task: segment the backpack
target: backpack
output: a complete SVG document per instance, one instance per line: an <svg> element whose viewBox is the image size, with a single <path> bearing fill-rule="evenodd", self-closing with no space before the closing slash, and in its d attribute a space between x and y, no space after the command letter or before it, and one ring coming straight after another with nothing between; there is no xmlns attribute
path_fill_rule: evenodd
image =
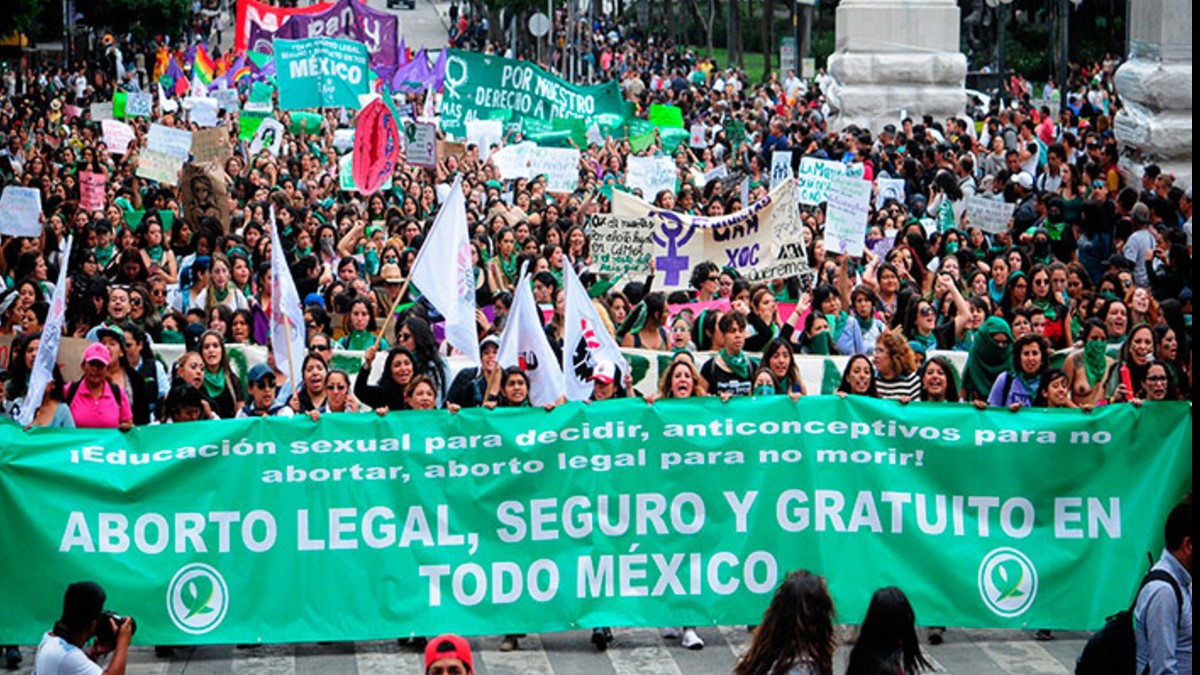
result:
<svg viewBox="0 0 1200 675"><path fill-rule="evenodd" d="M70 384L64 398L64 403L69 407L79 390L83 384L83 379ZM123 394L118 385L110 380L109 384L115 400L119 405L122 400Z"/></svg>
<svg viewBox="0 0 1200 675"><path fill-rule="evenodd" d="M1151 570L1143 579L1129 609L1121 611L1106 618L1105 625L1088 640L1076 663L1075 675L1134 675L1136 666L1136 644L1134 620L1134 609L1141 591L1151 581L1160 581L1168 583L1174 591L1181 618L1183 601L1181 589L1174 578L1164 570Z"/></svg>

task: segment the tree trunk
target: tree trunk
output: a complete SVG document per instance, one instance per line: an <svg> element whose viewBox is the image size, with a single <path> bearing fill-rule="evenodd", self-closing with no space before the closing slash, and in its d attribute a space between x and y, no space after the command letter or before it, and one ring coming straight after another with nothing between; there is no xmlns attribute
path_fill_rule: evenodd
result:
<svg viewBox="0 0 1200 675"><path fill-rule="evenodd" d="M764 71L763 75L764 79L768 77L772 70L772 61L774 42L774 0L765 0L763 7L762 32L764 43L763 47L764 57Z"/></svg>
<svg viewBox="0 0 1200 675"><path fill-rule="evenodd" d="M676 15L674 4L674 0L665 0L664 4L665 16L664 18L667 26L667 39L672 46L676 46L676 26L678 22Z"/></svg>

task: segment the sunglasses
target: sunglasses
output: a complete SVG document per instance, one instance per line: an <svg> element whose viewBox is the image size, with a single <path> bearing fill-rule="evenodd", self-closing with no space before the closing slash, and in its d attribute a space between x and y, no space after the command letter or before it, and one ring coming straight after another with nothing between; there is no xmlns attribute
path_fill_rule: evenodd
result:
<svg viewBox="0 0 1200 675"><path fill-rule="evenodd" d="M349 387L345 384L334 384L330 385L327 385L327 389L334 391L340 391L347 390Z"/></svg>
<svg viewBox="0 0 1200 675"><path fill-rule="evenodd" d="M1150 376L1144 379L1148 382L1166 382L1168 378L1165 376Z"/></svg>
<svg viewBox="0 0 1200 675"><path fill-rule="evenodd" d="M937 312L936 309L930 306L924 306L920 308L919 312L921 316L927 316L936 315Z"/></svg>
<svg viewBox="0 0 1200 675"><path fill-rule="evenodd" d="M402 332L397 335L397 339L403 341L413 339L413 335L409 332Z"/></svg>
<svg viewBox="0 0 1200 675"><path fill-rule="evenodd" d="M265 379L258 382L256 386L261 389L272 389L276 388L276 383L274 379Z"/></svg>
<svg viewBox="0 0 1200 675"><path fill-rule="evenodd" d="M138 307L142 306L143 302L140 297L135 297L130 300L131 306Z"/></svg>
<svg viewBox="0 0 1200 675"><path fill-rule="evenodd" d="M332 349L330 345L313 345L308 349L311 351L319 351L323 352L327 351L331 351Z"/></svg>

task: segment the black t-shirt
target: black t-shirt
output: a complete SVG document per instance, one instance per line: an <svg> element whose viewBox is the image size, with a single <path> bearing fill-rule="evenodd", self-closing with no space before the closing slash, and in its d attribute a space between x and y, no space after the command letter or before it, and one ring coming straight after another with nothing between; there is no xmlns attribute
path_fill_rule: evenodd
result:
<svg viewBox="0 0 1200 675"><path fill-rule="evenodd" d="M732 372L718 366L716 362L718 357L714 357L705 362L701 369L701 375L706 381L709 394L716 395L727 393L734 395L750 395L752 390L752 381L749 377L741 378Z"/></svg>

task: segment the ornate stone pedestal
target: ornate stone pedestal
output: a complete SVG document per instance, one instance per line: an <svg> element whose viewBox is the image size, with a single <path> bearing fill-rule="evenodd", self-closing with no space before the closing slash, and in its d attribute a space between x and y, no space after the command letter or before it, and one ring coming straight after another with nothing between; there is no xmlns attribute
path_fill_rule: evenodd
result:
<svg viewBox="0 0 1200 675"><path fill-rule="evenodd" d="M966 100L964 86L967 62L959 47L960 12L954 0L844 0L837 9L836 24L837 50L829 59L829 73L834 81L828 93L828 101L832 110L831 128L840 129L852 124L878 132L886 123L898 124L902 110L916 119L927 113L939 119L963 113Z"/></svg>
<svg viewBox="0 0 1200 675"><path fill-rule="evenodd" d="M1124 107L1115 118L1115 134L1123 149L1121 170L1134 185L1139 185L1142 165L1153 163L1176 175L1178 184L1189 188L1192 183L1192 0L1136 0L1131 7L1129 60L1117 70L1115 84Z"/></svg>

